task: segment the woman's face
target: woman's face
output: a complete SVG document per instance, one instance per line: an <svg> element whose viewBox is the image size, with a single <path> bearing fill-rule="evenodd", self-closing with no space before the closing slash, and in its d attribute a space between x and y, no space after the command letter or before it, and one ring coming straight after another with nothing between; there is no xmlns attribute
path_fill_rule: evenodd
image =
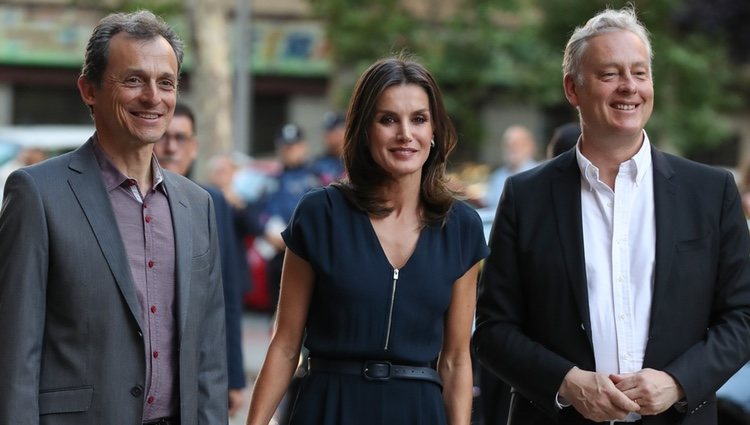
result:
<svg viewBox="0 0 750 425"><path fill-rule="evenodd" d="M396 180L415 176L421 179L421 171L429 155L433 136L433 127L428 94L421 86L414 84L404 84L388 87L379 97L369 132L370 152L375 162Z"/></svg>

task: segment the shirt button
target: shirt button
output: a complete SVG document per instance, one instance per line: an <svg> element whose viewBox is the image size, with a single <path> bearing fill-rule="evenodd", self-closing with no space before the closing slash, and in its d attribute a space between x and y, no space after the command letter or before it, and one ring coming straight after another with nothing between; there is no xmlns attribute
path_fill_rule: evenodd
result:
<svg viewBox="0 0 750 425"><path fill-rule="evenodd" d="M148 265L149 268L153 268L154 266L154 262L153 260L149 260Z"/></svg>
<svg viewBox="0 0 750 425"><path fill-rule="evenodd" d="M154 351L153 354L153 356L155 359L158 358L159 353L157 352L159 351Z"/></svg>
<svg viewBox="0 0 750 425"><path fill-rule="evenodd" d="M157 312L157 308L154 304L153 306L151 306L150 310L152 313L156 313Z"/></svg>
<svg viewBox="0 0 750 425"><path fill-rule="evenodd" d="M139 330L137 333L137 334L139 338L143 338L143 334L142 331Z"/></svg>
<svg viewBox="0 0 750 425"><path fill-rule="evenodd" d="M145 221L146 223L150 223L151 221L151 216L147 215L146 217L145 215Z"/></svg>
<svg viewBox="0 0 750 425"><path fill-rule="evenodd" d="M147 399L147 403L150 404L151 404L155 401L155 397L151 396L150 395Z"/></svg>

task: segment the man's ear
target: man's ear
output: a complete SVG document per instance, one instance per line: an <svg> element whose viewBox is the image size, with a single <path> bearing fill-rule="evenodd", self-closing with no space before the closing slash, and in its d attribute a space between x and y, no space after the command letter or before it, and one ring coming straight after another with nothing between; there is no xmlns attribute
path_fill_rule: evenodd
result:
<svg viewBox="0 0 750 425"><path fill-rule="evenodd" d="M578 87L577 86L576 79L569 73L564 75L563 83L565 96L570 104L574 107L578 107L577 91Z"/></svg>
<svg viewBox="0 0 750 425"><path fill-rule="evenodd" d="M77 79L77 84L81 97L83 101L89 108L93 108L93 107L96 102L95 89L95 85L82 75Z"/></svg>

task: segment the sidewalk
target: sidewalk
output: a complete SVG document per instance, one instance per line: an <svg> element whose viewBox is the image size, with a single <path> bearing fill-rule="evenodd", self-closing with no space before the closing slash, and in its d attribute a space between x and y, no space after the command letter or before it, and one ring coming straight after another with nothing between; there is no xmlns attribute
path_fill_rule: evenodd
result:
<svg viewBox="0 0 750 425"><path fill-rule="evenodd" d="M245 403L234 417L230 418L229 425L245 425L252 387L265 356L270 339L271 329L271 317L267 314L245 311L243 314L242 326L243 338L243 351L244 363L247 379L247 386L245 390Z"/></svg>

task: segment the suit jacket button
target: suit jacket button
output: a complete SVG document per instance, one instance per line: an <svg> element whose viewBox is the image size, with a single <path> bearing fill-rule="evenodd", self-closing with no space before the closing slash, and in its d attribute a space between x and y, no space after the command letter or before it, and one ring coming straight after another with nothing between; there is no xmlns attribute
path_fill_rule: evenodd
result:
<svg viewBox="0 0 750 425"><path fill-rule="evenodd" d="M137 386L132 387L130 391L131 395L135 397L138 397L142 395L143 391L143 387L139 385L135 385Z"/></svg>

